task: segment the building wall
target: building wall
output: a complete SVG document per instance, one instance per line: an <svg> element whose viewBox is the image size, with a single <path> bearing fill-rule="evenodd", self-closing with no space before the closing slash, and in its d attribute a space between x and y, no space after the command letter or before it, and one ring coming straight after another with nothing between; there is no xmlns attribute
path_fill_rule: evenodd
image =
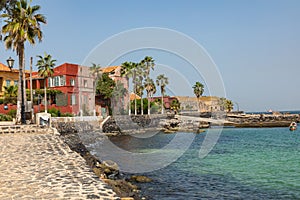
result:
<svg viewBox="0 0 300 200"><path fill-rule="evenodd" d="M209 112L214 111L212 112L219 111L223 111L224 109L220 104L220 99L219 97L209 96L204 96L200 98L201 110L199 111L204 112ZM198 99L195 97L181 96L177 96L178 99L181 105L181 110L184 111L198 111Z"/></svg>
<svg viewBox="0 0 300 200"><path fill-rule="evenodd" d="M12 70L7 66L1 63L0 64L0 98L3 98L5 89L4 90L4 86L7 86L7 80L10 80L10 85L16 85L19 80L19 70L16 69L12 69ZM27 71L25 71L25 76L28 77L29 77L29 72Z"/></svg>

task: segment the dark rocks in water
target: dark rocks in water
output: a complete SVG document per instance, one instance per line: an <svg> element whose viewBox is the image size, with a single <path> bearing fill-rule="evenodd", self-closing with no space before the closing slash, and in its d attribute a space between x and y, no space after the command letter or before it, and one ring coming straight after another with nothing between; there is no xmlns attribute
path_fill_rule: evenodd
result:
<svg viewBox="0 0 300 200"><path fill-rule="evenodd" d="M104 182L111 186L114 191L121 197L133 197L135 199L141 199L138 195L139 190L138 190L139 188L131 183L124 180L117 180L103 179Z"/></svg>
<svg viewBox="0 0 300 200"><path fill-rule="evenodd" d="M128 180L128 181L140 183L145 183L152 182L152 179L146 176L140 175L135 175L131 176Z"/></svg>

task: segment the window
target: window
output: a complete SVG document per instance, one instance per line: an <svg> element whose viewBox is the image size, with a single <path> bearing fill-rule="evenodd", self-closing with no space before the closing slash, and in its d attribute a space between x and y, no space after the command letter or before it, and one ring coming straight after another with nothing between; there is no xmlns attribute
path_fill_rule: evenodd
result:
<svg viewBox="0 0 300 200"><path fill-rule="evenodd" d="M53 78L49 77L48 80L48 87L53 87Z"/></svg>
<svg viewBox="0 0 300 200"><path fill-rule="evenodd" d="M59 78L59 76L55 76L57 77L54 77L54 86L59 86L59 81L60 83Z"/></svg>
<svg viewBox="0 0 300 200"><path fill-rule="evenodd" d="M76 105L76 98L75 94L72 94L71 97L71 105Z"/></svg>
<svg viewBox="0 0 300 200"><path fill-rule="evenodd" d="M87 80L84 80L84 87L87 88L88 87Z"/></svg>
<svg viewBox="0 0 300 200"><path fill-rule="evenodd" d="M65 86L65 81L66 83L65 79L65 76L60 76L60 86Z"/></svg>
<svg viewBox="0 0 300 200"><path fill-rule="evenodd" d="M6 80L6 86L10 86L11 81L10 80Z"/></svg>
<svg viewBox="0 0 300 200"><path fill-rule="evenodd" d="M70 84L71 86L75 86L75 80L74 79L70 79Z"/></svg>
<svg viewBox="0 0 300 200"><path fill-rule="evenodd" d="M18 85L18 81L16 79L14 82L15 87L16 86Z"/></svg>

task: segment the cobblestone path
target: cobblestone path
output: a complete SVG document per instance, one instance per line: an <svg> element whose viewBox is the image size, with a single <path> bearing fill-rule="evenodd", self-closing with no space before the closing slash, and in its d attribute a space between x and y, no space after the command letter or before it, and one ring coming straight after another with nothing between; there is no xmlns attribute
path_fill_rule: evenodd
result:
<svg viewBox="0 0 300 200"><path fill-rule="evenodd" d="M119 199L113 191L95 175L85 162L85 160L78 154L70 150L68 146L62 142L58 136L51 134L0 134L0 200L12 199L17 200L22 199L67 199L65 200L74 199Z"/></svg>

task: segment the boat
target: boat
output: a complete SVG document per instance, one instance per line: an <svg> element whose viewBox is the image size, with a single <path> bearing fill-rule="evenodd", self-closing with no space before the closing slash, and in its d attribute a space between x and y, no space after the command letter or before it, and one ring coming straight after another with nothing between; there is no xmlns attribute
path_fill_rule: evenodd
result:
<svg viewBox="0 0 300 200"><path fill-rule="evenodd" d="M289 127L290 132L291 131L295 131L297 128L297 123L296 122L292 122Z"/></svg>

